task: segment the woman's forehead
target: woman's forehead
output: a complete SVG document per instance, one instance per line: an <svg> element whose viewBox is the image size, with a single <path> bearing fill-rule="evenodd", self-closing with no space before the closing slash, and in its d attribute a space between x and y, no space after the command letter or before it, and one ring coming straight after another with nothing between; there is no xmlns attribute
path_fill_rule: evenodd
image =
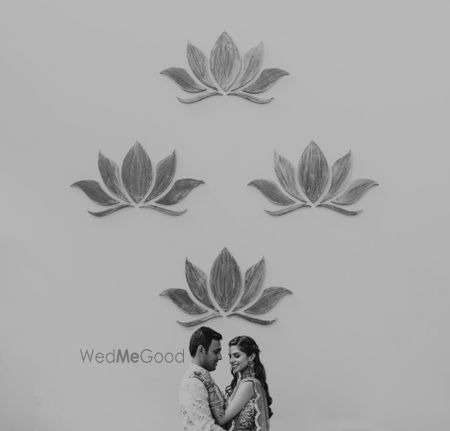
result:
<svg viewBox="0 0 450 431"><path fill-rule="evenodd" d="M231 354L239 352L239 353L243 353L237 346L233 345L229 347L229 353Z"/></svg>

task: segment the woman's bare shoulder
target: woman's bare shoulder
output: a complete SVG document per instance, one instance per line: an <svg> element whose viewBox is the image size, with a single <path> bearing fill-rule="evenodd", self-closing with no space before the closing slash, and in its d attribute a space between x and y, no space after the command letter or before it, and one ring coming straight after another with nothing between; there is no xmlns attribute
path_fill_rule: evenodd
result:
<svg viewBox="0 0 450 431"><path fill-rule="evenodd" d="M242 396L250 396L253 394L254 390L254 383L251 379L247 379L247 378L240 381L236 390L236 394L238 394L238 393Z"/></svg>
<svg viewBox="0 0 450 431"><path fill-rule="evenodd" d="M255 377L246 377L241 380L241 384L245 383L249 383L259 385L261 385L261 382Z"/></svg>
<svg viewBox="0 0 450 431"><path fill-rule="evenodd" d="M238 390L242 388L242 391L244 391L249 394L251 393L253 395L261 386L261 384L258 379L257 379L253 377L247 377L245 378L240 381Z"/></svg>

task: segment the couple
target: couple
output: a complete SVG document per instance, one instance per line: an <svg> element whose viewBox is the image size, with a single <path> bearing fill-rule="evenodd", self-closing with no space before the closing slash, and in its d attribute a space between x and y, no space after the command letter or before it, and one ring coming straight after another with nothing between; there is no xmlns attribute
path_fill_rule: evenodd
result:
<svg viewBox="0 0 450 431"><path fill-rule="evenodd" d="M245 336L239 336L232 339L229 343L229 357L233 378L230 384L225 390L225 397L211 378L210 372L216 369L218 361L222 359L220 342L222 335L207 327L201 327L192 334L189 347L192 362L182 381L179 397L184 431L219 431L228 430L269 431L269 419L272 414L270 407L272 400L269 394L264 367L259 358L259 348L252 338Z"/></svg>

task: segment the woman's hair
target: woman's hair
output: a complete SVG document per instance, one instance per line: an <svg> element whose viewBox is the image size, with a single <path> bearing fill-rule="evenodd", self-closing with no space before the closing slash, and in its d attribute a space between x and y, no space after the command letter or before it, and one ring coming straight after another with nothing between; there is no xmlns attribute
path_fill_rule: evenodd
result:
<svg viewBox="0 0 450 431"><path fill-rule="evenodd" d="M269 393L268 385L266 379L266 374L265 369L260 360L260 350L257 344L251 337L245 336L238 336L229 341L229 346L236 346L239 350L243 352L248 356L255 354L255 357L253 361L254 365L254 377L259 380L266 394L269 417L273 415L272 409L269 407L272 403L272 399ZM226 394L230 396L236 386L238 377L237 374L232 372L233 376L233 380L226 389Z"/></svg>

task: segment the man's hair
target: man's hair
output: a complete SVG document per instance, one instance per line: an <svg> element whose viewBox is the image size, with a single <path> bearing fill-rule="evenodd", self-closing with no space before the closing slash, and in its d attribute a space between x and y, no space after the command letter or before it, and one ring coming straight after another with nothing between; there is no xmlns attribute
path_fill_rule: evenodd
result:
<svg viewBox="0 0 450 431"><path fill-rule="evenodd" d="M219 341L223 338L221 334L208 327L204 326L197 329L192 335L190 340L189 349L191 357L194 357L197 351L198 346L203 346L207 352L209 348L213 339Z"/></svg>

